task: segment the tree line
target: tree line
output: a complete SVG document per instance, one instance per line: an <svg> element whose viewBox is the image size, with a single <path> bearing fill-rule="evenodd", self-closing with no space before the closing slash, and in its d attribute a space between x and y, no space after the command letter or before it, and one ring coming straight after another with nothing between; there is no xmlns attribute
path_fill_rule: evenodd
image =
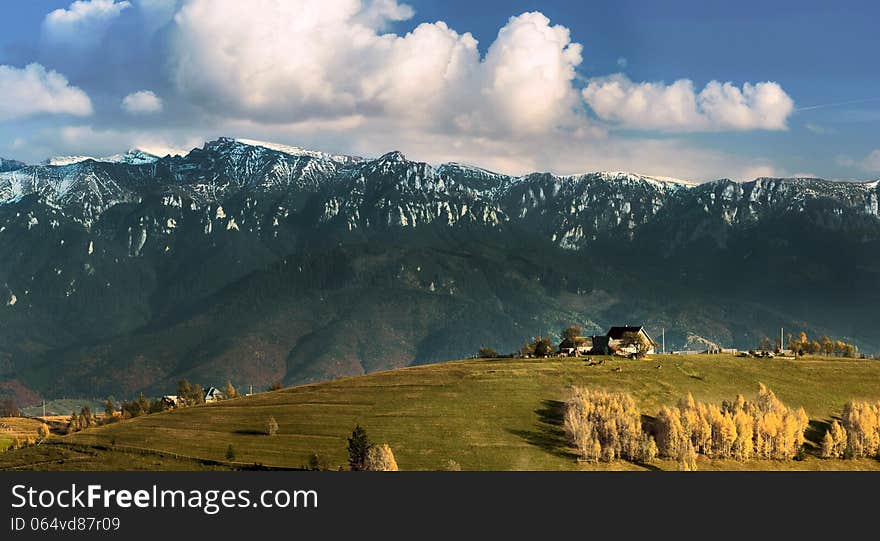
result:
<svg viewBox="0 0 880 541"><path fill-rule="evenodd" d="M588 462L611 461L619 458L650 463L657 455L657 446L653 438L643 431L641 423L641 414L632 396L624 393L588 389L580 387L573 387L567 400L564 415L564 429L569 439L577 449L580 457Z"/></svg>
<svg viewBox="0 0 880 541"><path fill-rule="evenodd" d="M809 420L804 408L793 409L781 402L771 390L760 384L757 396L749 402L741 394L732 402L725 401L720 405L695 401L690 394L675 406L662 408L653 426L642 426L642 414L630 394L573 387L565 404L564 427L568 439L577 450L581 459L588 461L611 461L619 458L648 463L658 456L676 460L682 470L695 470L697 457L701 454L709 458L742 460L757 459L789 460L802 457L805 434ZM880 447L880 432L877 432L878 447Z"/></svg>
<svg viewBox="0 0 880 541"><path fill-rule="evenodd" d="M842 357L855 358L859 357L859 351L856 345L837 339L833 340L826 335L819 339L810 340L805 331L802 331L796 336L790 333L787 334L786 341L787 349L793 352L798 356L808 355L822 355L830 357ZM758 349L764 351L774 350L781 351L781 345L778 338L773 344L769 338L765 337L759 343Z"/></svg>
<svg viewBox="0 0 880 541"><path fill-rule="evenodd" d="M690 394L676 406L662 408L658 417L657 426L658 430L657 439L660 455L675 459L688 466L693 466L695 455L702 454L710 458L741 460L764 459L789 460L802 457L805 433L810 420L803 408L792 409L778 399L773 391L761 384L756 398L748 402L741 394L732 402L725 401L720 405L695 401Z"/></svg>
<svg viewBox="0 0 880 541"><path fill-rule="evenodd" d="M875 402L861 401L850 401L844 406L842 414L842 423L834 420L823 437L821 453L824 458L880 458L880 401Z"/></svg>

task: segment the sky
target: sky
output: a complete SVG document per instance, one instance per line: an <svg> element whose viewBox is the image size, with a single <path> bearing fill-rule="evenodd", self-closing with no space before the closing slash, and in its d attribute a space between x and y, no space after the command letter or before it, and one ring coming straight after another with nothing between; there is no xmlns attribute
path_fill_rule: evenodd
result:
<svg viewBox="0 0 880 541"><path fill-rule="evenodd" d="M411 159L433 163L460 161L511 174L541 171L569 174L610 169L702 181L723 178L747 180L762 176L803 176L866 181L880 177L880 74L878 68L880 4L873 2L634 1L396 0L4 0L0 38L0 157L33 163L58 155L106 156L137 147L157 154L182 153L220 136L242 137L368 157L399 149Z"/></svg>

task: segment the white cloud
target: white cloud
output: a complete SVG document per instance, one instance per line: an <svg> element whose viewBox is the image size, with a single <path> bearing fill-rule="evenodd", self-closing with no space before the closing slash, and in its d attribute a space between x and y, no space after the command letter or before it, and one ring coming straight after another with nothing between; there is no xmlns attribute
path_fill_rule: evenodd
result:
<svg viewBox="0 0 880 541"><path fill-rule="evenodd" d="M581 120L574 110L578 107L577 94L572 85L575 75L575 69L582 61L582 45L571 42L569 30L561 25L551 26L548 18L537 11L510 18L488 50L485 61L481 66L484 78L481 91L487 111L499 122L502 128L515 134L548 132L559 126L577 123Z"/></svg>
<svg viewBox="0 0 880 541"><path fill-rule="evenodd" d="M619 68L624 69L628 66L628 59L625 57L619 57L616 62Z"/></svg>
<svg viewBox="0 0 880 541"><path fill-rule="evenodd" d="M204 134L196 134L188 132L180 133L170 130L149 131L141 129L106 129L96 128L90 125L70 125L59 129L42 132L31 144L54 149L54 154L74 154L83 149L89 149L91 155L112 155L134 147L158 156L169 154L185 154L195 147L201 147L206 138Z"/></svg>
<svg viewBox="0 0 880 541"><path fill-rule="evenodd" d="M87 116L93 113L91 100L83 90L71 85L64 76L55 71L47 71L41 64L33 63L21 69L6 65L0 65L0 121L26 117L42 113L57 114L69 114L79 116Z"/></svg>
<svg viewBox="0 0 880 541"><path fill-rule="evenodd" d="M44 19L42 29L44 38L52 45L72 46L76 48L88 47L97 44L103 37L108 27L123 11L132 5L126 0L118 2L114 0L76 0L67 9L59 8L49 13Z"/></svg>
<svg viewBox="0 0 880 541"><path fill-rule="evenodd" d="M163 108L163 101L154 92L147 90L142 90L130 94L124 97L121 103L122 109L127 113L133 115L143 115L161 112Z"/></svg>
<svg viewBox="0 0 880 541"><path fill-rule="evenodd" d="M583 52L580 44L572 42L569 30L536 11L509 18L482 56L475 38L440 21L420 24L405 34L387 33L393 22L411 19L414 9L396 0L131 0L145 32L132 43L145 43L145 36L164 53L148 59L157 76L136 84L162 94L151 100L146 89L126 97L123 112L148 111L172 104L181 121L170 126L128 120L132 127L70 126L29 137L28 147L62 154L108 155L134 145L163 155L162 148L183 149L222 135L275 141L330 151L375 156L395 148L404 151L411 158L430 162L463 161L514 174L543 170L566 174L600 170L625 170L697 180L725 177L747 179L776 170L762 157L741 158L700 147L692 139L609 133L606 124L587 117L585 97L574 85ZM643 115L664 131L742 129L768 110L765 83L740 88L715 83L697 94L689 80L682 94L693 101L679 107L678 117L668 111ZM113 22L127 32L136 30L120 16L129 2L98 0L70 5L103 4L106 16L82 17L83 25L102 37ZM96 48L73 53L89 66L101 61ZM624 122L596 112L599 117L622 126Z"/></svg>
<svg viewBox="0 0 880 541"><path fill-rule="evenodd" d="M571 42L568 29L552 25L541 13L527 13L509 19L482 60L475 39L468 33L460 34L441 22L421 24L407 35L383 34L379 30L389 21L411 16L413 10L393 1L323 0L276 1L192 0L177 14L172 63L174 82L179 91L208 110L266 122L294 122L361 115L373 119L391 119L403 126L419 126L424 130L475 133L510 132L514 135L539 132L578 123L578 96L571 83L581 59L581 45Z"/></svg>
<svg viewBox="0 0 880 541"><path fill-rule="evenodd" d="M397 0L373 0L367 3L359 18L359 22L371 28L384 28L390 21L403 21L411 19L415 13L414 9L409 5L397 3Z"/></svg>
<svg viewBox="0 0 880 541"><path fill-rule="evenodd" d="M669 131L673 132L708 131L787 130L786 120L794 110L794 102L778 84L773 82L746 83L740 88L728 82L711 81L697 94L691 80L681 79L671 84L645 82L636 84L622 73L611 76L591 79L582 92L584 98L599 118L626 128Z"/></svg>

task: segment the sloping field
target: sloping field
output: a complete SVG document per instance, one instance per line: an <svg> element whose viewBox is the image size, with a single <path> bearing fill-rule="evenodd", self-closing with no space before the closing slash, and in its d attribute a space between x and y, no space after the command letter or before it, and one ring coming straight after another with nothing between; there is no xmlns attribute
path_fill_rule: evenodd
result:
<svg viewBox="0 0 880 541"><path fill-rule="evenodd" d="M525 360L521 359L467 360L398 370L304 386L129 420L59 438L67 442L113 448L153 449L202 459L222 461L229 444L235 449L236 462L293 468L307 464L312 453L332 469L346 464L346 438L357 423L365 427L374 443L390 443L401 469L441 469L452 459L464 469L491 470L644 469L639 465L623 462L594 465L580 464L564 440L560 424L562 407L568 385L579 385L630 392L648 417L656 414L660 406L673 403L690 391L697 400L720 402L741 393L751 398L761 382L773 389L788 406L804 406L812 422L807 438L815 442L824 434L824 423L838 415L845 402L851 399L880 399L880 361L821 359L796 360L763 360L716 356L657 356L641 361L607 359L603 365L591 366L579 359ZM745 462L699 460L699 469L880 469L880 462L873 460L821 460L810 451L805 461L757 461ZM276 436L263 435L266 419L272 415L281 427ZM660 460L648 468L675 469L675 463ZM0 455L0 467L11 458ZM87 468L87 462L78 462L76 468Z"/></svg>

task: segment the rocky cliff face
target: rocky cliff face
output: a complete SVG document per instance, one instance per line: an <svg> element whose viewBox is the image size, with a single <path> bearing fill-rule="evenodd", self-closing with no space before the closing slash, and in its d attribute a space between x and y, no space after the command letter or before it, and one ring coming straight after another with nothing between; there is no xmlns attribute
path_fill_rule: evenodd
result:
<svg viewBox="0 0 880 541"><path fill-rule="evenodd" d="M86 158L33 166L3 160L0 176L0 380L52 395L91 391L118 395L166 388L181 376L211 383L231 378L238 383L298 382L468 355L485 343L511 350L528 337L576 320L595 331L609 324L641 322L666 329L670 343L693 332L728 345L745 347L782 325L845 338L880 350L879 332L860 323L876 299L880 234L877 183L844 183L813 179L760 179L742 184L723 179L702 185L619 172L563 176L539 173L513 177L455 163L434 167L393 152L375 159L334 155L287 146L222 138L182 156L159 158L136 150L102 159Z"/></svg>

